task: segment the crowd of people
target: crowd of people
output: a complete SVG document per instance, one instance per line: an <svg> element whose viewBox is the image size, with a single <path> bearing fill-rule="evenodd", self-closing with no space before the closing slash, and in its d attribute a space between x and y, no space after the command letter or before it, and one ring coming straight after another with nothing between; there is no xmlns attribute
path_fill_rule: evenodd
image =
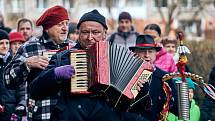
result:
<svg viewBox="0 0 215 121"><path fill-rule="evenodd" d="M162 32L158 24L152 23L145 26L143 34L136 32L132 22L132 18L131 14L127 12L123 12L119 14L118 25L116 32L107 34L108 26L106 23L106 18L96 9L83 14L77 24L71 21L67 11L64 7L56 5L46 10L38 19L35 24L43 27L42 35L38 37L33 35L34 28L33 27L34 23L30 19L22 18L17 21L17 30L13 31L8 27L5 27L3 17L0 15L0 107L0 121L19 121L23 120L32 121L156 121L161 120L174 121L178 121L178 101L176 85L174 79L167 80L167 84L171 91L171 98L169 102L169 106L167 115L162 115L163 108L167 99L164 91L162 78L166 74L179 71L176 65L179 59L179 55L176 51L178 45L177 38L162 37ZM135 98L136 104L126 110L119 110L112 107L107 99L104 95L97 94L96 92L82 95L71 94L68 90L69 83L76 70L70 63L70 53L76 50L89 50L95 43L101 41L107 41L111 44L116 44L124 47L132 52L143 60L151 63L154 68L151 77L147 80L142 80L137 83L139 93ZM194 96L196 87L194 80L186 78L189 89L190 121L211 121L215 120L214 111L215 113L215 100L205 95L203 105L199 106L195 103ZM215 67L213 67L210 75L209 84L215 86ZM44 52L55 50L59 51L50 59L44 56ZM186 71L190 72L189 68L186 64Z"/></svg>

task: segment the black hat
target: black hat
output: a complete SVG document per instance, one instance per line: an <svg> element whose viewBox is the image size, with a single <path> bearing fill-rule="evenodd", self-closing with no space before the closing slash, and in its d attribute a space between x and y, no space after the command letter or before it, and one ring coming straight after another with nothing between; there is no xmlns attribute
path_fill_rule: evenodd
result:
<svg viewBox="0 0 215 121"><path fill-rule="evenodd" d="M108 26L107 28L105 17L99 13L95 8L93 11L86 13L81 17L78 23L77 28L79 29L81 23L87 21L95 21L101 23L99 24L103 24L101 25L106 29L108 29Z"/></svg>
<svg viewBox="0 0 215 121"><path fill-rule="evenodd" d="M118 21L119 21L123 19L127 19L131 21L132 21L132 19L131 15L127 12L121 12L119 16Z"/></svg>
<svg viewBox="0 0 215 121"><path fill-rule="evenodd" d="M154 48L157 50L155 51L160 51L161 49L161 47L157 46L157 45L154 40L152 36L148 35L139 35L138 37L137 35L136 44L136 45L128 48L132 51L134 51L136 49L149 49Z"/></svg>
<svg viewBox="0 0 215 121"><path fill-rule="evenodd" d="M9 41L9 37L7 32L1 29L0 30L0 40L4 39L8 39Z"/></svg>
<svg viewBox="0 0 215 121"><path fill-rule="evenodd" d="M68 31L69 35L71 33L75 33L75 31L77 28L77 23L75 23L71 22L70 24L69 22L69 33Z"/></svg>

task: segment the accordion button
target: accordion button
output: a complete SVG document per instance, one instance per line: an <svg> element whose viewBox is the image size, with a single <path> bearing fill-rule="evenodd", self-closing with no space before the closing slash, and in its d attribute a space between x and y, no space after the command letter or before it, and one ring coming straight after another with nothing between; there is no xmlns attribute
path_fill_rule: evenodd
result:
<svg viewBox="0 0 215 121"><path fill-rule="evenodd" d="M78 108L81 109L83 107L80 105L78 105Z"/></svg>

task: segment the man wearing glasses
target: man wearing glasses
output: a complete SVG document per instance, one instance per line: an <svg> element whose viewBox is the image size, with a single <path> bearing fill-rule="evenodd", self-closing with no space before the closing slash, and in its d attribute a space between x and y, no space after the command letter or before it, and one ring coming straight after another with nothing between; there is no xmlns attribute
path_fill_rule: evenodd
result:
<svg viewBox="0 0 215 121"><path fill-rule="evenodd" d="M77 26L79 30L79 39L77 44L74 48L70 50L64 51L54 56L50 61L50 63L46 69L31 83L30 88L31 95L37 98L43 98L55 94L60 91L61 92L60 97L56 106L51 115L51 120L56 121L60 120L71 121L145 121L145 119L140 116L133 113L116 111L111 107L105 99L103 99L97 95L92 94L80 95L71 95L67 89L68 83L71 79L72 75L74 75L75 71L74 67L70 65L70 52L74 49L88 49L94 44L99 41L105 41L106 37L107 30L108 28L105 21L105 17L98 12L97 10L93 10L93 11L86 13L81 17ZM47 91L47 84L50 87Z"/></svg>

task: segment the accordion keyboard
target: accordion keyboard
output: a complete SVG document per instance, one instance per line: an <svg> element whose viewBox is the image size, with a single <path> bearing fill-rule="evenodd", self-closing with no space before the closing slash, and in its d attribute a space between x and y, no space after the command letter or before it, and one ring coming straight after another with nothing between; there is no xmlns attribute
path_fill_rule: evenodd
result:
<svg viewBox="0 0 215 121"><path fill-rule="evenodd" d="M57 49L56 51L47 51L42 53L43 56L48 58L48 60L51 60L51 57L57 53Z"/></svg>
<svg viewBox="0 0 215 121"><path fill-rule="evenodd" d="M144 70L141 75L140 77L139 77L137 82L140 81L142 81L149 82L150 78L151 74L152 76L152 71L146 70ZM138 92L137 88L137 84L136 84L132 87L131 91L135 98L137 96Z"/></svg>
<svg viewBox="0 0 215 121"><path fill-rule="evenodd" d="M73 93L76 93L87 92L88 88L88 82L87 65L87 53L84 51L80 52L76 53L78 52L73 53L73 52L70 54L70 58L71 64L74 68L75 70L75 75L72 76L71 81L71 90L69 90Z"/></svg>

